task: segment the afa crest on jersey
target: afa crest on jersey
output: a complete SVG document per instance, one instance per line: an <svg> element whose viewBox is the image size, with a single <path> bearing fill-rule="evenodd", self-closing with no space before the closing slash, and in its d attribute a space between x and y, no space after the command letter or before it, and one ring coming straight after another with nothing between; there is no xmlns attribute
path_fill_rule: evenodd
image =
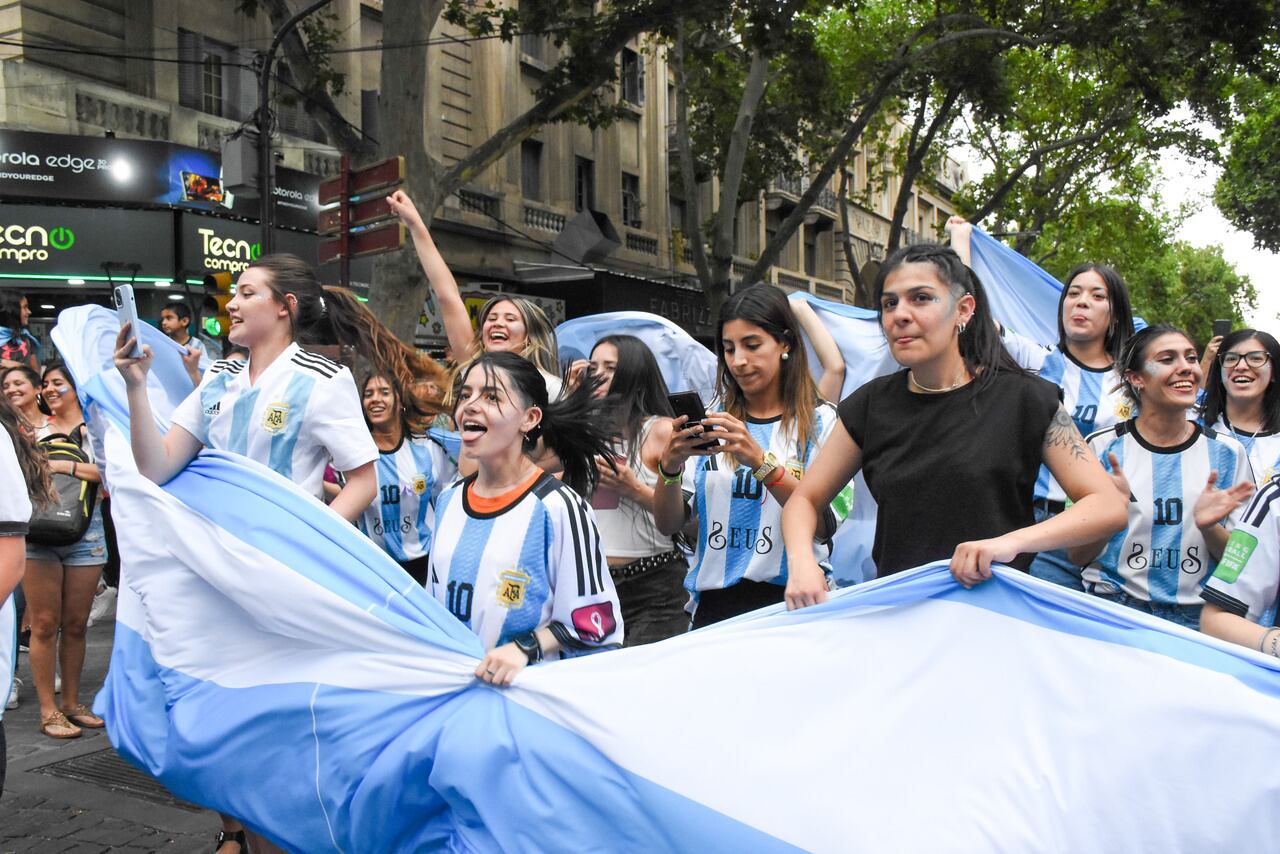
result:
<svg viewBox="0 0 1280 854"><path fill-rule="evenodd" d="M785 470L797 480L802 478L804 471L804 467L798 459L789 458L784 465Z"/></svg>
<svg viewBox="0 0 1280 854"><path fill-rule="evenodd" d="M1116 417L1121 420L1128 420L1134 416L1132 403L1125 397L1117 401L1115 408Z"/></svg>
<svg viewBox="0 0 1280 854"><path fill-rule="evenodd" d="M262 427L267 433L276 434L282 431L287 426L290 408L289 404L282 402L275 402L268 405L264 411L262 423Z"/></svg>
<svg viewBox="0 0 1280 854"><path fill-rule="evenodd" d="M509 608L518 608L524 604L526 587L531 579L527 573L517 569L504 572L500 574L497 590L497 600L499 605Z"/></svg>
<svg viewBox="0 0 1280 854"><path fill-rule="evenodd" d="M412 479L411 487L414 494L420 496L426 492L427 486L427 481L424 474L418 472Z"/></svg>

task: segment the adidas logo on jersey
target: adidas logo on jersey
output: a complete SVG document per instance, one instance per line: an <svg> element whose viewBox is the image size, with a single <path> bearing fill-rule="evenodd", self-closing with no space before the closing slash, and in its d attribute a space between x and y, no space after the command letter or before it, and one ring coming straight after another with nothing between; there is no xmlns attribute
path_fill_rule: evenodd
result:
<svg viewBox="0 0 1280 854"><path fill-rule="evenodd" d="M210 406L203 408L204 415L211 417L216 416L220 413L220 401L216 401Z"/></svg>

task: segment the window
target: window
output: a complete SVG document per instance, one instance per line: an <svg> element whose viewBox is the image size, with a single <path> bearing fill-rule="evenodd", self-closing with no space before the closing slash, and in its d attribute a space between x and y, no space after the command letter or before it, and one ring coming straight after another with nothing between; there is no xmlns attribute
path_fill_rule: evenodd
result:
<svg viewBox="0 0 1280 854"><path fill-rule="evenodd" d="M684 221L686 206L683 200L675 198L669 199L669 216L672 229L684 230Z"/></svg>
<svg viewBox="0 0 1280 854"><path fill-rule="evenodd" d="M641 227L641 209L640 180L638 176L623 172L622 177L622 219L624 224L630 227L637 228Z"/></svg>
<svg viewBox="0 0 1280 854"><path fill-rule="evenodd" d="M545 34L538 32L522 32L520 40L521 52L531 59L544 64L548 62L548 38ZM522 2L518 3L520 20L522 30L530 20L531 13L528 8L529 4Z"/></svg>
<svg viewBox="0 0 1280 854"><path fill-rule="evenodd" d="M623 49L621 53L621 96L623 100L634 105L642 105L644 101L644 69L642 59L638 53L629 49Z"/></svg>
<svg viewBox="0 0 1280 854"><path fill-rule="evenodd" d="M535 140L525 140L521 146L521 171L522 193L523 198L533 201L542 201L542 143Z"/></svg>
<svg viewBox="0 0 1280 854"><path fill-rule="evenodd" d="M575 209L581 211L595 208L594 162L588 158L576 157L575 162Z"/></svg>
<svg viewBox="0 0 1280 854"><path fill-rule="evenodd" d="M817 230L807 226L804 230L804 271L806 275L813 276L817 276Z"/></svg>
<svg viewBox="0 0 1280 854"><path fill-rule="evenodd" d="M221 56L214 54L207 54L203 60L201 70L201 108L203 112L217 116L223 116L223 62Z"/></svg>

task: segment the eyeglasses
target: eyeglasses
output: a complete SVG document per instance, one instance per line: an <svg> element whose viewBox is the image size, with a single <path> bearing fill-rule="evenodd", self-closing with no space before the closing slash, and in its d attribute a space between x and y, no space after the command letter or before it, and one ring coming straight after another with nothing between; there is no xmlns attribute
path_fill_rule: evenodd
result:
<svg viewBox="0 0 1280 854"><path fill-rule="evenodd" d="M1258 350L1242 354L1231 352L1222 355L1222 363L1224 367L1229 369L1234 367L1243 359L1248 366L1254 368L1261 368L1269 361L1270 356L1266 351Z"/></svg>

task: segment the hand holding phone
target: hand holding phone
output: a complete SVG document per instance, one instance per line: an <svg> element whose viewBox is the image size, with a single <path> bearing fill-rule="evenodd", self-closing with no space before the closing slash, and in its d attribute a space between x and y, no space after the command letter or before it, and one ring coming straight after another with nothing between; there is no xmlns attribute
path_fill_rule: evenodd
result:
<svg viewBox="0 0 1280 854"><path fill-rule="evenodd" d="M1212 337L1222 337L1232 333L1233 322L1229 319L1218 319L1213 321L1212 326Z"/></svg>
<svg viewBox="0 0 1280 854"><path fill-rule="evenodd" d="M687 420L684 427L699 425L706 416L705 409L699 396L693 391L682 391L668 395L668 400L676 417L686 416ZM711 439L694 447L698 450L702 451L713 449L720 444L718 440Z"/></svg>
<svg viewBox="0 0 1280 854"><path fill-rule="evenodd" d="M117 285L113 293L113 300L117 311L120 328L124 327L126 323L130 324L130 334L133 339L134 345L128 356L137 359L143 357L140 327L134 293L132 285Z"/></svg>

